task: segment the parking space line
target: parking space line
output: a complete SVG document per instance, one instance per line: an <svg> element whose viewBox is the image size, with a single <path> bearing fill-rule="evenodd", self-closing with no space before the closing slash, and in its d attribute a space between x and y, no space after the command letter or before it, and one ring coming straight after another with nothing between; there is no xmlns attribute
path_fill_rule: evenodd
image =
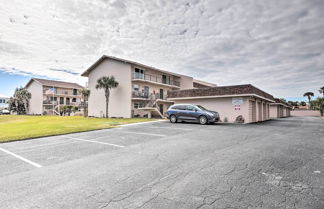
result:
<svg viewBox="0 0 324 209"><path fill-rule="evenodd" d="M83 139L72 137L64 136L67 138L73 139L76 140L88 142L100 144L106 145L113 146L121 148L123 148L126 146L120 145L109 143L102 142L96 141L91 140Z"/></svg>
<svg viewBox="0 0 324 209"><path fill-rule="evenodd" d="M121 130L120 132L123 133L137 134L142 135L155 136L164 137L168 135L157 134L147 133L140 132L126 131Z"/></svg>
<svg viewBox="0 0 324 209"><path fill-rule="evenodd" d="M191 130L193 129L184 128L170 127L164 127L150 126L142 126L140 127L150 128L163 129L167 129L182 130Z"/></svg>
<svg viewBox="0 0 324 209"><path fill-rule="evenodd" d="M42 167L40 164L36 163L25 158L21 156L7 150L0 147L0 150L19 159L34 166L38 168Z"/></svg>
<svg viewBox="0 0 324 209"><path fill-rule="evenodd" d="M162 122L166 120L162 119L160 120L151 121L143 122L133 123L127 124L117 125L120 127L132 126L144 124L151 123Z"/></svg>

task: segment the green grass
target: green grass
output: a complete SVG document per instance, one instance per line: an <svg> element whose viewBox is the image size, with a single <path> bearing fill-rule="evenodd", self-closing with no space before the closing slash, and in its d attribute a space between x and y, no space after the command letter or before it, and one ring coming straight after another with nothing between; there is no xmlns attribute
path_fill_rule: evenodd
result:
<svg viewBox="0 0 324 209"><path fill-rule="evenodd" d="M3 115L0 118L0 143L5 142L45 136L49 136L86 131L94 130L112 128L118 125L139 122L152 121L152 119L142 118L119 119L109 118L85 118L81 116L68 116L64 117L58 116L27 116L11 115L7 116Z"/></svg>

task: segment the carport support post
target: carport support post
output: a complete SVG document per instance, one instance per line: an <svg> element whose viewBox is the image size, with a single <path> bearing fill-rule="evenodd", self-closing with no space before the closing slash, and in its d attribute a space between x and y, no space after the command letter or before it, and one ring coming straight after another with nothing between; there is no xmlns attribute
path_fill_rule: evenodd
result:
<svg viewBox="0 0 324 209"><path fill-rule="evenodd" d="M151 118L151 111L149 111L148 116L148 118Z"/></svg>

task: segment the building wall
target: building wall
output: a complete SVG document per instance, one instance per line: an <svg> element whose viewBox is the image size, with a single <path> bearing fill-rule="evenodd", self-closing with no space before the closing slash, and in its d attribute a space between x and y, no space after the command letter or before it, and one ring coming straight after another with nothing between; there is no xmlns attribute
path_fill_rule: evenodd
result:
<svg viewBox="0 0 324 209"><path fill-rule="evenodd" d="M28 114L43 114L43 110L42 112L43 106L43 89L42 85L34 81L28 86L27 90L31 93L31 98L29 102L29 109Z"/></svg>
<svg viewBox="0 0 324 209"><path fill-rule="evenodd" d="M188 76L181 76L180 81L180 90L187 89L191 89L195 88L193 86L193 78Z"/></svg>
<svg viewBox="0 0 324 209"><path fill-rule="evenodd" d="M243 97L243 103L240 107L240 110L235 110L235 108L233 104L232 103L232 97L227 97L229 98L208 98L202 99L202 98L183 100L175 100L175 103L187 103L200 105L210 110L219 112L220 118L223 122L227 120L227 122L234 123L236 119L237 116L242 115L245 120L245 123L248 123L250 121L249 116L249 102L248 97Z"/></svg>
<svg viewBox="0 0 324 209"><path fill-rule="evenodd" d="M291 116L300 117L308 117L306 116L313 117L320 117L320 112L317 110L294 110L290 112Z"/></svg>
<svg viewBox="0 0 324 209"><path fill-rule="evenodd" d="M109 99L109 112L108 110L109 117L118 117L131 118L131 89L132 91L131 82L131 65L124 63L108 59L106 59L100 64L89 74L88 79L88 84L90 91L90 95L88 103L89 113L87 115L97 117L103 117L106 112L106 103L104 91L103 89L96 89L95 87L98 79L103 76L114 76L119 83L118 87L111 90Z"/></svg>
<svg viewBox="0 0 324 209"><path fill-rule="evenodd" d="M5 97L0 97L0 110L7 109L9 108L9 104L7 103L9 100L9 98Z"/></svg>

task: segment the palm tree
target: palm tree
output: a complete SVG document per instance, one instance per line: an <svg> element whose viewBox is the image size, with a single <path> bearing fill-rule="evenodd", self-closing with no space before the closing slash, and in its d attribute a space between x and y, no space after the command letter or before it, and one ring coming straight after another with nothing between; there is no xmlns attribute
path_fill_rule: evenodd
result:
<svg viewBox="0 0 324 209"><path fill-rule="evenodd" d="M86 88L83 88L79 90L79 92L82 96L84 101L84 117L87 117L88 115L88 99L90 95L90 90Z"/></svg>
<svg viewBox="0 0 324 209"><path fill-rule="evenodd" d="M309 104L310 106L311 97L315 96L314 95L314 93L312 92L306 92L306 94L305 92L303 96L306 97L308 97Z"/></svg>
<svg viewBox="0 0 324 209"><path fill-rule="evenodd" d="M104 89L105 93L106 101L106 118L108 118L108 109L109 101L110 91L112 88L116 88L119 84L115 79L114 76L103 76L97 80L96 89Z"/></svg>
<svg viewBox="0 0 324 209"><path fill-rule="evenodd" d="M324 86L323 86L321 87L320 87L319 91L322 95L323 93L323 98L324 96Z"/></svg>

